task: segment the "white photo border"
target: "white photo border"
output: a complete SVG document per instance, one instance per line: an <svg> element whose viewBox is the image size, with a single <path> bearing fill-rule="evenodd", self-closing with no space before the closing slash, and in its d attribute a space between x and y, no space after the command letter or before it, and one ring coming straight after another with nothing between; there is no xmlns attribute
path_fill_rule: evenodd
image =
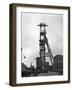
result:
<svg viewBox="0 0 72 90"><path fill-rule="evenodd" d="M52 9L48 8L50 9L46 8L38 8L24 7L16 7L16 81L17 85L19 83L32 83L45 82L49 82L64 81L68 81L68 10L64 9ZM63 75L57 76L45 76L41 77L43 76L39 77L23 77L25 78L21 77L21 12L35 12L39 13L37 12L42 13L46 13L59 14L63 14L63 52L64 50L63 55Z"/></svg>

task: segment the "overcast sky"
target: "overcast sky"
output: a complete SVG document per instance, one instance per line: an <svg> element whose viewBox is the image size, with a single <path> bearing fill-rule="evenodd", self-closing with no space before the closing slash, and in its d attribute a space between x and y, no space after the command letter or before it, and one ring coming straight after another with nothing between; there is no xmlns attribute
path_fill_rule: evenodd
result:
<svg viewBox="0 0 72 90"><path fill-rule="evenodd" d="M37 25L41 23L39 22L44 22L48 25L47 30L47 36L48 40L53 56L58 55L62 55L63 53L63 15L53 14L45 14L29 13L22 13L22 49L23 47L22 56L22 62L23 62L28 66L30 66L31 62L32 62L35 67L36 65L36 57L40 56L39 55L39 36L40 30L38 26ZM24 59L23 56L27 57Z"/></svg>

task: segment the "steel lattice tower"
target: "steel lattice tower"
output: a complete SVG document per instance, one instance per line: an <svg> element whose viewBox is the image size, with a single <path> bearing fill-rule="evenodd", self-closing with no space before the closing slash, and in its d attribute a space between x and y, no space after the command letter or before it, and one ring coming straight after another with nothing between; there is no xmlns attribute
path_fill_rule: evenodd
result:
<svg viewBox="0 0 72 90"><path fill-rule="evenodd" d="M49 26L44 23L40 23L38 26L40 27L40 38L39 42L40 50L40 58L42 65L41 64L42 68L44 63L45 63L45 59L46 57L50 57L51 64L53 65L53 56L49 45L48 40L46 36L47 32L46 31L46 27L47 27ZM46 45L47 47L47 51L49 52L46 52Z"/></svg>

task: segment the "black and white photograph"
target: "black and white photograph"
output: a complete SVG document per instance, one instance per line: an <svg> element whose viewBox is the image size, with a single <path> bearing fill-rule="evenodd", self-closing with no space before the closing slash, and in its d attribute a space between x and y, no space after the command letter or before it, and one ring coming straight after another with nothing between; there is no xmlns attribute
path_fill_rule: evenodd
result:
<svg viewBox="0 0 72 90"><path fill-rule="evenodd" d="M21 60L22 58L21 65L21 76L23 77L27 77L42 76L46 76L59 75L63 75L63 14L55 14L45 13L47 14L41 13L23 13L22 11L21 15L22 29L21 35L22 37L21 48L22 56Z"/></svg>
<svg viewBox="0 0 72 90"><path fill-rule="evenodd" d="M11 42L11 51L12 49L10 60L11 58L10 63L11 67L10 77L12 77L10 81L14 80L13 81L13 84L16 85L37 85L57 83L66 83L70 82L70 7L54 6L39 5L21 4L12 4L11 8L10 9L12 10L11 15L13 14L13 20L11 17L11 38L13 38L13 40ZM13 46L12 44L13 42Z"/></svg>

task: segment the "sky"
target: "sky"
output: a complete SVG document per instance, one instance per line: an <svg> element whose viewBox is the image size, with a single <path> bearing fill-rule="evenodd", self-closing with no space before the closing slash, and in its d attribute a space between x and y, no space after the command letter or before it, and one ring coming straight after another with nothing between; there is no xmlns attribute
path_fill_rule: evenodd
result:
<svg viewBox="0 0 72 90"><path fill-rule="evenodd" d="M21 37L22 35L22 40L21 44L23 49L22 52L22 62L25 63L28 67L32 64L31 63L36 67L36 57L39 57L39 41L40 29L37 25L43 22L44 23L45 23L49 26L45 29L47 30L47 34L46 35L48 39L48 42L50 46L53 56L60 55L64 54L63 53L63 15L61 14L53 14L47 13L49 14L37 13L23 13L21 14L22 22L21 20L22 28L22 32ZM25 56L26 58L23 57Z"/></svg>

